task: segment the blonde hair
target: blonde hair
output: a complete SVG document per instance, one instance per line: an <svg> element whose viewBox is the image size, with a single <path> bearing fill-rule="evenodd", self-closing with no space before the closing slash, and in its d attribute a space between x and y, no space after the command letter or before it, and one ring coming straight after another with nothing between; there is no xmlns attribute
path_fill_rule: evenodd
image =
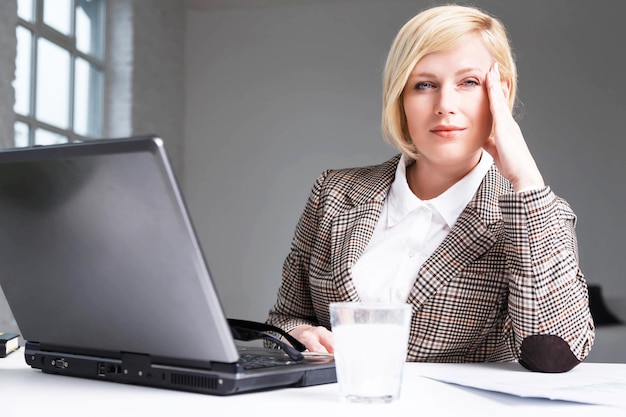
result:
<svg viewBox="0 0 626 417"><path fill-rule="evenodd" d="M390 49L383 73L382 130L384 138L393 146L403 153L413 158L417 158L417 152L410 137L403 105L403 92L407 81L416 64L427 54L452 49L463 43L470 37L478 34L492 57L498 64L502 79L510 82L509 106L512 111L515 103L517 84L517 71L509 40L504 25L497 19L476 8L456 5L448 5L430 8L420 13L407 22L399 31Z"/></svg>

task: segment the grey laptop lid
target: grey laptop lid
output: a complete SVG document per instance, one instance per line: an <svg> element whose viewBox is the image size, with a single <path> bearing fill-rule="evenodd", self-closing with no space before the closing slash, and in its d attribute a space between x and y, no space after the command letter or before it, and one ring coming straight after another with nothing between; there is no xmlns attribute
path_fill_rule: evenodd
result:
<svg viewBox="0 0 626 417"><path fill-rule="evenodd" d="M24 339L45 344L90 350L120 352L139 352L153 356L198 361L235 362L239 356L207 267L167 159L162 139L154 137L105 140L0 152L0 282Z"/></svg>

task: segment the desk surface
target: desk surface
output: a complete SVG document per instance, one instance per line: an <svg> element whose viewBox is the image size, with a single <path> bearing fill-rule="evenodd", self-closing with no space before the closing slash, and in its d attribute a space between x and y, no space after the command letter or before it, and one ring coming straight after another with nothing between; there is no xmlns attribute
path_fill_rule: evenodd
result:
<svg viewBox="0 0 626 417"><path fill-rule="evenodd" d="M151 416L240 415L268 416L293 415L300 417L313 416L353 415L360 416L374 414L436 416L459 415L472 416L485 415L528 416L535 412L541 415L576 417L581 416L626 416L626 408L609 407L543 399L525 398L444 383L421 376L449 364L406 363L401 399L391 404L364 405L346 403L339 399L336 384L302 388L291 388L221 397L62 376L45 374L26 365L22 350L0 360L0 408L2 415L17 416L28 415L105 416L147 415ZM583 363L574 369L591 375L626 376L626 364ZM484 364L492 369L495 364Z"/></svg>

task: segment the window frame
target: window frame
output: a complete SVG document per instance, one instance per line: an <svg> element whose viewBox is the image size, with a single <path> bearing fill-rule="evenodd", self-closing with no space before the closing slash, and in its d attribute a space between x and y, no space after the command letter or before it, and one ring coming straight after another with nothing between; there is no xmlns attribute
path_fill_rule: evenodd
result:
<svg viewBox="0 0 626 417"><path fill-rule="evenodd" d="M38 129L42 129L46 131L66 137L69 142L85 141L95 138L80 134L75 131L75 101L76 63L78 57L99 71L100 75L98 103L90 103L89 112L99 112L99 136L103 135L105 120L106 53L107 47L107 13L106 0L95 0L100 10L100 32L101 58L84 52L78 49L75 33L77 4L76 0L71 1L72 11L70 19L70 35L66 35L58 31L44 22L43 14L44 10L44 0L33 0L33 22L25 20L18 14L16 29L21 26L30 32L31 36L30 55L29 90L29 100L28 115L15 112L15 125L22 123L28 126L28 136L27 147L35 146L35 136ZM36 117L37 99L37 85L38 41L40 37L69 52L70 59L69 78L68 123L66 129L55 126L40 120ZM17 146L15 133L13 143Z"/></svg>

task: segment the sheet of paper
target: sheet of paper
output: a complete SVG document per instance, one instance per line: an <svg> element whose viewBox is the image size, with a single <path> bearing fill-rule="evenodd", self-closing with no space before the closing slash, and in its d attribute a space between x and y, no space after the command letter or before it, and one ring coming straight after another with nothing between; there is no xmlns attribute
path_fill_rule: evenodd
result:
<svg viewBox="0 0 626 417"><path fill-rule="evenodd" d="M532 372L525 369L517 363L501 363L495 364L481 363L479 364L425 364L420 371L421 375L438 381L491 391L506 393L522 397L543 398L626 408L626 364L588 364L584 363L565 373L552 374Z"/></svg>

